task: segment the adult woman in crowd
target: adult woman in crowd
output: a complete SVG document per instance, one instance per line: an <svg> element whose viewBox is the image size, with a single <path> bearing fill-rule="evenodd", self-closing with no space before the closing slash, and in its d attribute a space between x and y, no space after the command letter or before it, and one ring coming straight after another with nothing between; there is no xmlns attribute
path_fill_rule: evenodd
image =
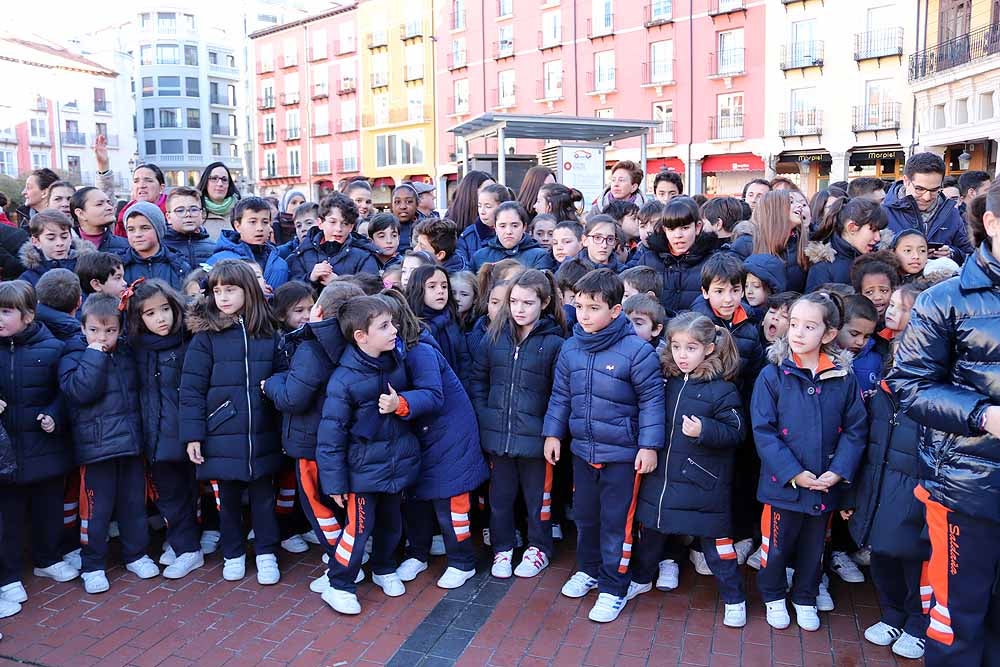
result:
<svg viewBox="0 0 1000 667"><path fill-rule="evenodd" d="M288 242L295 238L294 219L294 213L298 206L306 202L307 198L305 194L298 190L290 189L283 194L280 201L277 219L272 221L272 226L275 244L280 245Z"/></svg>
<svg viewBox="0 0 1000 667"><path fill-rule="evenodd" d="M146 201L156 205L166 214L165 178L163 172L157 165L150 163L144 163L135 167L132 173L132 181L131 200L120 210L114 229L114 235L125 237L124 216L129 207L137 201Z"/></svg>
<svg viewBox="0 0 1000 667"><path fill-rule="evenodd" d="M630 160L616 162L611 171L611 182L598 201L594 203L591 214L602 213L606 207L613 199L628 201L641 207L645 200L639 190L643 177L643 172L640 166Z"/></svg>
<svg viewBox="0 0 1000 667"><path fill-rule="evenodd" d="M202 206L206 215L205 220L206 224L212 224L216 227L222 226L228 228L231 211L240 198L239 190L232 177L231 173L224 163L216 161L205 168L196 187L202 194Z"/></svg>
<svg viewBox="0 0 1000 667"><path fill-rule="evenodd" d="M751 217L753 232L752 236L741 236L733 243L733 251L745 258L752 254L772 254L785 260L785 269L787 290L802 292L805 286L808 261L804 253L805 237L807 235L803 228L802 212L798 205L793 208L788 190L779 190L767 193L758 202Z"/></svg>
<svg viewBox="0 0 1000 667"><path fill-rule="evenodd" d="M535 204L539 190L543 185L557 182L555 176L551 169L538 165L530 168L526 173L521 185L518 195L517 200L525 210L531 220L539 212L535 210Z"/></svg>
<svg viewBox="0 0 1000 667"><path fill-rule="evenodd" d="M60 180L58 175L49 168L41 168L31 172L27 178L22 194L25 203L17 209L19 226L26 230L30 218L47 207L49 189L52 184Z"/></svg>
<svg viewBox="0 0 1000 667"><path fill-rule="evenodd" d="M556 218L557 223L566 220L579 221L576 204L583 200L583 195L577 190L558 183L544 184L539 190L534 205L535 214L550 214Z"/></svg>
<svg viewBox="0 0 1000 667"><path fill-rule="evenodd" d="M445 217L456 222L460 233L478 220L478 192L484 186L496 181L488 172L474 170L466 174L460 182L451 205L448 209Z"/></svg>

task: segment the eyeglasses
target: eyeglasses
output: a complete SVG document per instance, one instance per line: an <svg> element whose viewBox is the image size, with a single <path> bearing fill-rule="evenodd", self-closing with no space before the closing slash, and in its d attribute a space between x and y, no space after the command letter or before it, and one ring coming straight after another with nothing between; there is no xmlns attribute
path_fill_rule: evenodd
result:
<svg viewBox="0 0 1000 667"><path fill-rule="evenodd" d="M184 217L189 215L195 217L201 214L203 210L201 207L194 206L186 208L181 207L173 209L171 212L177 216Z"/></svg>
<svg viewBox="0 0 1000 667"><path fill-rule="evenodd" d="M228 176L210 176L207 181L222 184L228 184L229 180Z"/></svg>
<svg viewBox="0 0 1000 667"><path fill-rule="evenodd" d="M616 236L587 235L587 237L597 244L600 245L610 246L615 244L617 240Z"/></svg>
<svg viewBox="0 0 1000 667"><path fill-rule="evenodd" d="M913 184L912 186L916 196L922 196L929 193L933 195L937 195L939 193L943 190L943 185L935 188L925 188L919 185Z"/></svg>

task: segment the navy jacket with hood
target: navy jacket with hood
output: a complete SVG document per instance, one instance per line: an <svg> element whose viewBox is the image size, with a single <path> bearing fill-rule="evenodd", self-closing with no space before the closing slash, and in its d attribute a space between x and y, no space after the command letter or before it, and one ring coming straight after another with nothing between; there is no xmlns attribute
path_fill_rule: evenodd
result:
<svg viewBox="0 0 1000 667"><path fill-rule="evenodd" d="M789 239L785 249L780 258L784 261L786 289L790 291L803 292L806 283L807 273L799 264L797 258L798 243L800 239L798 234L793 234ZM732 245L732 251L746 259L753 253L753 235L742 235L735 240Z"/></svg>
<svg viewBox="0 0 1000 667"><path fill-rule="evenodd" d="M927 223L923 222L923 217L914 199L906 194L902 181L898 181L888 191L882 205L886 212L889 222L888 228L896 234L911 228L923 232L929 243L939 243L947 245L952 249L951 258L960 264L974 249L969 239L966 224L954 203L939 192L934 212Z"/></svg>
<svg viewBox="0 0 1000 667"><path fill-rule="evenodd" d="M634 264L638 266L648 266L654 269L663 280L663 289L661 293L661 302L669 316L691 309L692 305L701 295L701 266L716 248L717 238L713 233L704 232L698 235L689 251L679 256L671 254L665 235L662 231L651 234L647 239L649 246L636 257Z"/></svg>
<svg viewBox="0 0 1000 667"><path fill-rule="evenodd" d="M250 245L242 241L238 233L233 230L222 230L213 253L206 263L213 266L216 261L227 259L234 259L248 261L254 261L261 265L265 282L275 290L289 280L288 264L280 255L273 244L267 243L260 250L262 258L258 259Z"/></svg>
<svg viewBox="0 0 1000 667"><path fill-rule="evenodd" d="M78 337L81 332L81 322L77 318L73 316L41 303L36 306L36 320L44 325L51 333L54 336L61 341L66 341Z"/></svg>
<svg viewBox="0 0 1000 667"><path fill-rule="evenodd" d="M148 258L141 258L131 247L122 256L125 281L130 284L139 278L162 280L178 291L182 289L184 278L191 271L191 267L183 256L172 250L162 243L159 251Z"/></svg>
<svg viewBox="0 0 1000 667"><path fill-rule="evenodd" d="M515 247L510 249L503 247L496 236L491 238L474 254L470 263L470 270L477 273L484 263L493 263L506 259L515 259L529 269L546 269L554 271L557 265L551 253L545 248L541 246L535 238L526 233Z"/></svg>
<svg viewBox="0 0 1000 667"><path fill-rule="evenodd" d="M477 318L470 329L464 334L471 359L476 359L481 352L481 347L489 326L489 322L488 315L484 314Z"/></svg>
<svg viewBox="0 0 1000 667"><path fill-rule="evenodd" d="M168 225L161 243L185 259L192 270L204 263L214 254L216 247L216 242L211 239L209 233L203 228L189 234L178 233Z"/></svg>
<svg viewBox="0 0 1000 667"><path fill-rule="evenodd" d="M443 355L457 375L465 382L472 367L472 358L468 345L468 341L460 326L448 309L437 311L425 306L423 316L423 322L434 339Z"/></svg>
<svg viewBox="0 0 1000 667"><path fill-rule="evenodd" d="M660 532L719 538L732 536L732 491L736 451L746 439L747 429L740 394L733 384L723 379L721 360L716 356L706 360L689 374L683 375L670 361L674 375L667 380L665 406L668 417L666 447L659 452L657 468L651 473L643 476L638 497L636 518L645 526ZM685 435L682 430L684 415L698 417L702 424L702 433L696 438Z"/></svg>
<svg viewBox="0 0 1000 667"><path fill-rule="evenodd" d="M272 375L276 353L277 337L251 337L240 318L226 321L224 327L213 326L205 316L204 303L198 303L189 312L186 325L193 334L185 356L180 389L180 434L182 443L202 442L201 451L205 461L196 467L198 479L248 481L276 473L280 465L281 455L278 417L272 405L265 399L259 385Z"/></svg>
<svg viewBox="0 0 1000 667"><path fill-rule="evenodd" d="M877 343L877 337L873 336L867 341L865 345L854 357L852 364L853 371L862 391L866 396L875 389L882 379L884 362L882 354Z"/></svg>
<svg viewBox="0 0 1000 667"><path fill-rule="evenodd" d="M8 404L2 415L2 422L11 439L17 464L16 482L25 484L66 474L73 465L73 452L64 404L59 395L59 366L65 344L52 335L43 324L33 322L22 332L12 337L0 338L0 398ZM43 431L37 417L40 413L51 416L56 421L56 430L50 434ZM75 332L81 332L78 323Z"/></svg>
<svg viewBox="0 0 1000 667"><path fill-rule="evenodd" d="M377 250L367 242L352 236L343 244L331 241L324 241L323 230L317 227L311 230L298 247L287 259L290 279L309 282L309 276L316 265L324 261L328 261L336 275L352 275L360 273L379 275L379 266L376 258Z"/></svg>
<svg viewBox="0 0 1000 667"><path fill-rule="evenodd" d="M758 376L750 405L753 435L761 465L757 496L760 501L782 509L817 515L840 509L845 486L853 481L865 449L868 428L866 411L858 384L850 369L850 354L840 354L835 361L822 354L817 376L799 367L793 359L786 338L781 338L768 349L769 363ZM818 476L829 470L844 478L827 493L792 487L791 480L806 469Z"/></svg>
<svg viewBox="0 0 1000 667"><path fill-rule="evenodd" d="M378 401L380 395L387 393L389 384L400 394L410 389L405 362L406 353L401 346L374 359L361 351L354 345L348 345L328 383L318 435L316 455L321 486L326 494L360 493L399 493L416 483L420 470L420 446L408 423L394 414L385 415L379 414Z"/></svg>
<svg viewBox="0 0 1000 667"><path fill-rule="evenodd" d="M572 336L562 347L557 362L551 396L544 421L542 435L562 440L571 435L571 452L589 463L633 462L639 449L661 449L664 445L664 403L663 380L654 348L636 335L629 320L622 314L597 333L586 333L578 323Z"/></svg>
<svg viewBox="0 0 1000 667"><path fill-rule="evenodd" d="M89 348L81 336L68 342L59 366L60 386L68 407L72 426L76 464L84 465L127 456L137 456L141 453L143 440L137 368L132 350L121 339L112 352L108 353Z"/></svg>
<svg viewBox="0 0 1000 667"><path fill-rule="evenodd" d="M25 268L18 279L28 282L34 286L44 273L54 268L63 268L75 272L77 260L80 255L96 252L92 244L78 238L73 238L69 255L64 259L48 259L44 257L41 250L33 245L30 241L24 243L19 252L19 258L21 263Z"/></svg>
<svg viewBox="0 0 1000 667"><path fill-rule="evenodd" d="M282 414L282 444L287 455L296 458L315 460L317 437L328 380L348 344L342 335L339 322L333 317L320 322L308 323L299 329L286 335L282 341L281 354L287 356L287 369L274 374L265 382L264 393Z"/></svg>
<svg viewBox="0 0 1000 667"><path fill-rule="evenodd" d="M462 257L467 266L471 267L473 258L478 251L483 248L490 239L495 237L495 232L492 228L488 227L477 220L477 221L464 229L459 236L456 248L456 253Z"/></svg>
<svg viewBox="0 0 1000 667"><path fill-rule="evenodd" d="M186 450L187 443L181 441L179 427L180 388L183 365L187 346L184 331L162 336L147 333L136 336L130 342L135 351L140 383L140 404L142 415L146 459L150 462L184 462L189 460Z"/></svg>
<svg viewBox="0 0 1000 667"><path fill-rule="evenodd" d="M806 292L812 292L821 285L827 283L835 283L847 285L851 285L851 268L855 260L862 254L835 232L828 243L811 242L806 247L805 252L811 263L806 280Z"/></svg>
<svg viewBox="0 0 1000 667"><path fill-rule="evenodd" d="M474 362L470 382L470 393L478 418L483 449L494 455L542 459L543 452L542 426L550 399L557 359L564 343L565 331L550 317L543 317L522 341L516 343L510 326L506 326L494 342L484 337L481 348L473 356Z"/></svg>

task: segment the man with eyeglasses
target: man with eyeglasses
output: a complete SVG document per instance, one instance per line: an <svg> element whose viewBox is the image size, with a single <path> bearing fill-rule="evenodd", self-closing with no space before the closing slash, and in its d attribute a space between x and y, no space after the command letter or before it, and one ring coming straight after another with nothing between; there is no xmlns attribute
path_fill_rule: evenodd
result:
<svg viewBox="0 0 1000 667"><path fill-rule="evenodd" d="M945 173L945 164L941 157L929 152L915 154L906 161L902 180L890 188L883 203L889 220L889 229L897 234L907 229L917 229L927 237L930 257L950 257L960 265L974 249L969 241L966 226L954 202L946 198L942 192Z"/></svg>

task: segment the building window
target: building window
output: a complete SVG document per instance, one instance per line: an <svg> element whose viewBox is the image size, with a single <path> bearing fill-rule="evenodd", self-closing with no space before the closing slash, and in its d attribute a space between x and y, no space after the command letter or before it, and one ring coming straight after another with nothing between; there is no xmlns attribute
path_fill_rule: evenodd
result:
<svg viewBox="0 0 1000 667"><path fill-rule="evenodd" d="M595 117L603 119L610 119L614 117L614 110L611 108L606 108L604 109L599 109L595 110Z"/></svg>
<svg viewBox="0 0 1000 667"><path fill-rule="evenodd" d="M158 44L156 48L157 50L157 64L180 64L178 45L162 44Z"/></svg>
<svg viewBox="0 0 1000 667"><path fill-rule="evenodd" d="M265 169L266 176L269 178L274 178L277 174L276 151L265 151L264 155Z"/></svg>
<svg viewBox="0 0 1000 667"><path fill-rule="evenodd" d="M157 78L158 92L159 96L180 96L180 77L174 76L161 76Z"/></svg>
<svg viewBox="0 0 1000 667"><path fill-rule="evenodd" d="M650 83L663 83L673 81L673 44L671 40L650 43L651 73Z"/></svg>
<svg viewBox="0 0 1000 667"><path fill-rule="evenodd" d="M184 55L185 65L192 66L198 66L198 46L186 45L184 47Z"/></svg>
<svg viewBox="0 0 1000 667"><path fill-rule="evenodd" d="M149 65L153 64L153 51L152 46L148 45L141 45L140 48L140 63L143 65Z"/></svg>
<svg viewBox="0 0 1000 667"><path fill-rule="evenodd" d="M405 50L405 77L407 81L411 81L424 78L424 45L420 43L408 45Z"/></svg>
<svg viewBox="0 0 1000 667"><path fill-rule="evenodd" d="M552 100L562 98L563 74L563 68L561 60L545 62L543 66L543 97L547 100Z"/></svg>
<svg viewBox="0 0 1000 667"><path fill-rule="evenodd" d="M293 39L288 39L283 42L283 61L282 65L285 67L295 66L297 63L297 42Z"/></svg>
<svg viewBox="0 0 1000 667"><path fill-rule="evenodd" d="M995 113L994 108L994 93L992 91L979 94L979 120L985 120L993 118Z"/></svg>
<svg viewBox="0 0 1000 667"><path fill-rule="evenodd" d="M386 93L381 93L374 96L374 120L376 125L383 125L388 124L390 115L389 112L389 97Z"/></svg>
<svg viewBox="0 0 1000 667"><path fill-rule="evenodd" d="M812 87L795 89L791 91L790 102L791 123L788 129L798 134L814 131L817 126L817 114L816 89Z"/></svg>
<svg viewBox="0 0 1000 667"><path fill-rule="evenodd" d="M185 95L188 97L199 97L199 82L198 78L186 77L185 80Z"/></svg>
<svg viewBox="0 0 1000 667"><path fill-rule="evenodd" d="M739 74L745 71L744 58L744 29L737 29L718 33L718 49L717 62L718 74L723 75Z"/></svg>
<svg viewBox="0 0 1000 667"><path fill-rule="evenodd" d="M330 125L329 124L329 108L326 104L313 106L312 118L313 124L313 136L324 136L329 134ZM342 123L347 120L344 116L344 107L342 103L341 110ZM354 119L351 118L352 126Z"/></svg>
<svg viewBox="0 0 1000 667"><path fill-rule="evenodd" d="M422 87L414 87L407 90L407 105L408 113L407 118L409 122L421 122L425 120L424 107L424 91Z"/></svg>
<svg viewBox="0 0 1000 667"><path fill-rule="evenodd" d="M557 10L555 11L547 12L542 15L542 46L553 46L559 44L561 40L561 12Z"/></svg>
<svg viewBox="0 0 1000 667"><path fill-rule="evenodd" d="M193 140L188 140L188 154L193 155L201 155L201 140Z"/></svg>
<svg viewBox="0 0 1000 667"><path fill-rule="evenodd" d="M237 144L229 144L230 152L230 158L239 158L239 148Z"/></svg>
<svg viewBox="0 0 1000 667"><path fill-rule="evenodd" d="M213 51L208 51L209 61L209 65L218 65L218 56L217 52Z"/></svg>
<svg viewBox="0 0 1000 667"><path fill-rule="evenodd" d="M466 28L465 5L464 0L453 0L452 7L452 24L451 26L453 30L460 30Z"/></svg>
<svg viewBox="0 0 1000 667"><path fill-rule="evenodd" d="M595 86L594 90L604 92L614 90L615 86L615 53L611 50L594 53L595 73Z"/></svg>
<svg viewBox="0 0 1000 667"><path fill-rule="evenodd" d="M232 54L225 54L226 63L226 67L231 69L235 69L236 65L235 56Z"/></svg>
<svg viewBox="0 0 1000 667"><path fill-rule="evenodd" d="M290 140L299 138L300 134L299 115L298 111L288 111L285 115L286 139Z"/></svg>
<svg viewBox="0 0 1000 667"><path fill-rule="evenodd" d="M743 93L722 94L717 97L716 139L739 139L743 137L743 108L744 98Z"/></svg>
<svg viewBox="0 0 1000 667"><path fill-rule="evenodd" d="M0 173L9 176L17 176L17 165L13 151L7 150L2 150L0 153Z"/></svg>
<svg viewBox="0 0 1000 667"><path fill-rule="evenodd" d="M176 13L169 13L159 12L157 15L157 30L162 33L168 34L172 34L176 33Z"/></svg>
<svg viewBox="0 0 1000 667"><path fill-rule="evenodd" d="M145 140L145 155L157 155L156 144L156 140Z"/></svg>
<svg viewBox="0 0 1000 667"><path fill-rule="evenodd" d="M163 139L160 143L161 152L165 155L176 155L183 154L183 141L179 139Z"/></svg>
<svg viewBox="0 0 1000 667"><path fill-rule="evenodd" d="M515 71L512 69L500 71L498 74L498 89L497 106L502 107L512 107L515 103Z"/></svg>
<svg viewBox="0 0 1000 667"><path fill-rule="evenodd" d="M159 128L175 128L179 127L178 109L159 109Z"/></svg>
<svg viewBox="0 0 1000 667"><path fill-rule="evenodd" d="M285 76L283 81L284 87L284 102L287 104L293 104L299 102L299 79L298 74L290 74Z"/></svg>
<svg viewBox="0 0 1000 667"><path fill-rule="evenodd" d="M275 117L273 114L263 117L263 126L264 142L274 142L276 137L276 126Z"/></svg>
<svg viewBox="0 0 1000 667"><path fill-rule="evenodd" d="M297 176L301 173L300 166L300 150L297 148L288 149L287 155L289 174L291 176Z"/></svg>
<svg viewBox="0 0 1000 667"><path fill-rule="evenodd" d="M459 114L468 113L469 109L469 79L460 79L453 82L453 93L454 97L453 112Z"/></svg>
<svg viewBox="0 0 1000 667"><path fill-rule="evenodd" d="M355 100L343 101L340 106L341 118L341 129L346 132L355 130L357 127L357 114ZM324 111L327 108L323 107Z"/></svg>
<svg viewBox="0 0 1000 667"><path fill-rule="evenodd" d="M32 169L50 168L50 155L46 152L31 152Z"/></svg>
<svg viewBox="0 0 1000 667"><path fill-rule="evenodd" d="M195 30L195 19L194 15L190 14L183 14L184 27L189 30Z"/></svg>
<svg viewBox="0 0 1000 667"><path fill-rule="evenodd" d="M467 55L465 37L458 37L452 41L451 66L453 69L463 67L467 64Z"/></svg>
<svg viewBox="0 0 1000 667"><path fill-rule="evenodd" d="M358 171L357 145L355 141L349 141L341 144L342 166L342 171L349 172Z"/></svg>
<svg viewBox="0 0 1000 667"><path fill-rule="evenodd" d="M32 118L29 123L30 131L30 136L33 138L44 139L48 139L48 133L47 118Z"/></svg>
<svg viewBox="0 0 1000 667"><path fill-rule="evenodd" d="M228 106L237 106L236 91L236 85L227 85L227 96Z"/></svg>
<svg viewBox="0 0 1000 667"><path fill-rule="evenodd" d="M142 77L142 97L150 97L154 95L154 90L153 77Z"/></svg>
<svg viewBox="0 0 1000 667"><path fill-rule="evenodd" d="M221 143L212 143L212 155L216 157L221 157L222 155Z"/></svg>
<svg viewBox="0 0 1000 667"><path fill-rule="evenodd" d="M151 25L151 16L149 12L145 13L140 13L140 27L144 29Z"/></svg>
<svg viewBox="0 0 1000 667"><path fill-rule="evenodd" d="M514 54L514 45L513 26L508 24L499 27L498 32L497 57L501 57L510 56Z"/></svg>
<svg viewBox="0 0 1000 667"><path fill-rule="evenodd" d="M355 51L355 37L353 25L347 23L339 25L339 53L349 53Z"/></svg>
<svg viewBox="0 0 1000 667"><path fill-rule="evenodd" d="M155 109L149 108L143 109L144 121L144 129L148 129L155 128Z"/></svg>
<svg viewBox="0 0 1000 667"><path fill-rule="evenodd" d="M320 144L315 147L315 157L316 161L315 170L318 173L323 174L330 173L331 169L330 162L330 148L328 144Z"/></svg>
<svg viewBox="0 0 1000 667"><path fill-rule="evenodd" d="M650 6L650 21L666 21L671 19L672 15L672 0L653 0Z"/></svg>
<svg viewBox="0 0 1000 667"><path fill-rule="evenodd" d="M607 35L613 32L613 19L614 15L613 0L593 0L593 8L592 31L593 36Z"/></svg>
<svg viewBox="0 0 1000 667"><path fill-rule="evenodd" d="M107 123L95 123L95 131L96 135L105 136L107 139L108 135L108 128Z"/></svg>
<svg viewBox="0 0 1000 667"><path fill-rule="evenodd" d="M200 110L195 108L188 108L186 111L186 126L189 128L200 128Z"/></svg>
<svg viewBox="0 0 1000 667"><path fill-rule="evenodd" d="M273 108L275 104L273 81L266 81L261 85L263 108Z"/></svg>
<svg viewBox="0 0 1000 667"><path fill-rule="evenodd" d="M498 17L507 17L512 16L513 12L513 0L498 0Z"/></svg>
<svg viewBox="0 0 1000 667"><path fill-rule="evenodd" d="M327 57L327 36L325 30L315 30L311 36L310 59L315 60L323 59Z"/></svg>
<svg viewBox="0 0 1000 667"><path fill-rule="evenodd" d="M376 136L376 163L378 167L419 164L423 162L423 131L418 131L403 133Z"/></svg>
<svg viewBox="0 0 1000 667"><path fill-rule="evenodd" d="M652 113L652 118L657 124L653 132L653 144L674 143L673 133L672 102L657 102L653 104Z"/></svg>

